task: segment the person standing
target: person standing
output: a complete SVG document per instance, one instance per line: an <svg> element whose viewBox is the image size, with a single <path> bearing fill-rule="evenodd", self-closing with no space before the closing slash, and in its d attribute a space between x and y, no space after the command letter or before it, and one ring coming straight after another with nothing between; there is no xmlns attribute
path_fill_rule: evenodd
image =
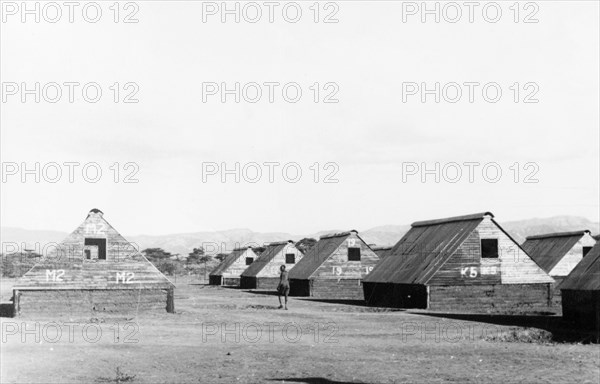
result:
<svg viewBox="0 0 600 384"><path fill-rule="evenodd" d="M279 309L283 308L282 303L281 296L283 295L285 298L285 310L288 310L287 306L290 287L288 277L288 272L285 265L281 265L280 270L281 271L280 276L280 281L277 288L278 293L279 305L280 303Z"/></svg>

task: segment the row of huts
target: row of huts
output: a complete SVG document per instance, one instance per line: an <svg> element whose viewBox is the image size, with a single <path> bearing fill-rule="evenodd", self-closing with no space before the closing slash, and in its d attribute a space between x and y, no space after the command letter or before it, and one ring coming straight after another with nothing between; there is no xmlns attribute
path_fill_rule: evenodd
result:
<svg viewBox="0 0 600 384"><path fill-rule="evenodd" d="M279 267L284 264L288 269L292 296L304 296L332 300L345 299L364 300L368 305L469 312L504 311L545 311L557 304L560 297L565 317L598 327L600 316L600 246L588 231L531 236L521 246L500 226L490 212L413 223L409 231L392 247L370 247L355 230L323 236L304 254L290 241L270 243L259 256L249 247L235 249L210 275L210 283L215 285L238 286L248 289L274 290L279 282ZM53 252L38 263L13 286L13 302L16 315L30 316L63 313L93 317L98 314L113 313L135 316L139 311L152 310L174 311L174 285L108 223L99 209L92 209L82 223Z"/></svg>
<svg viewBox="0 0 600 384"><path fill-rule="evenodd" d="M253 289L274 289L279 277L279 267L285 263L289 270L290 295L334 300L341 299L365 300L368 305L407 308L419 308L439 311L488 312L546 312L575 297L582 298L586 295L571 295L561 302L561 292L572 286L574 280L594 279L600 265L591 263L588 269L575 273L575 267L594 258L595 253L600 252L600 244L592 251L596 241L588 230L532 236L521 245L504 230L489 211L475 214L413 223L410 230L392 247L371 247L354 231L323 236L305 255L289 259L284 258L286 253L295 248L292 241L272 244L258 257L243 270L227 267L237 263L233 258L243 259L243 254L234 252L211 273L211 283ZM600 318L597 296L591 295L583 306ZM586 317L583 321L593 323L597 320ZM573 307L562 305L568 313ZM595 306L588 307L595 300Z"/></svg>

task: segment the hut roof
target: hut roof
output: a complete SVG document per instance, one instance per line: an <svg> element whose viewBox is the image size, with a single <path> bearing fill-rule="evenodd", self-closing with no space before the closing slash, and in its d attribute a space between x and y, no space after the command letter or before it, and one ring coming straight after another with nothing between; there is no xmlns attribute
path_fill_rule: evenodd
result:
<svg viewBox="0 0 600 384"><path fill-rule="evenodd" d="M430 279L486 217L487 217L518 246L517 242L493 219L493 214L489 212L483 212L474 214L427 221L421 221L413 223L410 229L391 250L389 256L380 261L371 273L365 277L364 282L370 282L404 284L427 284Z"/></svg>
<svg viewBox="0 0 600 384"><path fill-rule="evenodd" d="M391 246L371 246L371 248L377 255L381 259L382 259L390 255L391 251L393 247Z"/></svg>
<svg viewBox="0 0 600 384"><path fill-rule="evenodd" d="M576 231L546 234L531 236L527 237L522 247L538 265L547 272L551 271L577 242L586 234L590 234L590 230Z"/></svg>
<svg viewBox="0 0 600 384"><path fill-rule="evenodd" d="M238 258L242 256L246 251L250 251L254 253L250 247L243 247L239 248L235 248L216 268L209 274L214 276L216 275L220 275L238 260Z"/></svg>
<svg viewBox="0 0 600 384"><path fill-rule="evenodd" d="M477 214L434 220L414 222L411 228L391 250L391 255L381 260L371 273L365 277L364 282L377 282L415 284L425 284L433 274L455 251L487 215L493 216L488 212Z"/></svg>
<svg viewBox="0 0 600 384"><path fill-rule="evenodd" d="M558 287L562 290L571 290L600 291L600 242L596 244L563 281Z"/></svg>
<svg viewBox="0 0 600 384"><path fill-rule="evenodd" d="M336 251L349 236L353 234L357 234L357 231L354 230L345 232L321 236L319 240L289 272L289 278L302 280L309 279L314 272L327 260L332 253Z"/></svg>
<svg viewBox="0 0 600 384"><path fill-rule="evenodd" d="M265 250L242 274L242 276L249 277L254 277L288 245L294 243L290 239L289 241L275 242L268 244Z"/></svg>
<svg viewBox="0 0 600 384"><path fill-rule="evenodd" d="M102 211L93 208L88 214L84 222L78 227L57 246L55 250L44 257L20 279L15 284L14 289L43 289L136 289L141 288L172 287L173 283L166 278L145 256L123 237L104 219ZM106 239L107 260L90 260L84 259L85 238ZM47 279L47 271L60 271L60 279ZM117 279L117 274L127 277L127 283ZM93 228L93 233L89 233L89 227Z"/></svg>

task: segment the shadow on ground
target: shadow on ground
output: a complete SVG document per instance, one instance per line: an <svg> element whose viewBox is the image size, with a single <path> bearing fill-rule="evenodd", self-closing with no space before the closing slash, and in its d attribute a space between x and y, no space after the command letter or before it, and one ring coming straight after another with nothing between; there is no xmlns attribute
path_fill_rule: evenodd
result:
<svg viewBox="0 0 600 384"><path fill-rule="evenodd" d="M326 299L308 298L304 298L298 297L297 299L299 300L313 302L319 302L333 304L337 304L357 306L366 307L366 304L364 300L348 299Z"/></svg>
<svg viewBox="0 0 600 384"><path fill-rule="evenodd" d="M277 291L271 290L267 291L261 290L245 290L245 292L254 294L265 295L276 296L278 295Z"/></svg>
<svg viewBox="0 0 600 384"><path fill-rule="evenodd" d="M600 330L580 329L575 324L564 321L561 316L550 314L514 315L494 314L471 314L449 313L421 312L415 312L414 314L418 315L484 323L503 326L509 326L529 328L538 328L552 333L552 340L556 342L580 342L585 343L594 342L596 343L600 341Z"/></svg>
<svg viewBox="0 0 600 384"><path fill-rule="evenodd" d="M325 378L315 377L309 377L305 378L281 378L269 379L269 381L293 382L297 383L316 384L359 384L359 383L363 384L366 382L358 382L340 381L330 380Z"/></svg>

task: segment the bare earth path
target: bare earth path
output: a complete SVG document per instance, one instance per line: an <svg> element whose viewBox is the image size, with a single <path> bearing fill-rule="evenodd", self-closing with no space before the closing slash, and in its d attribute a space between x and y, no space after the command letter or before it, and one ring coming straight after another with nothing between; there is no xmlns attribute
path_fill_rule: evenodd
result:
<svg viewBox="0 0 600 384"><path fill-rule="evenodd" d="M104 323L86 323L86 319L75 319L78 324L64 325L69 320L35 319L2 318L1 383L70 383L117 382L116 369L121 370L120 382L143 383L177 382L182 383L397 383L599 383L600 348L597 344L504 342L492 340L516 327L415 312L378 310L345 303L327 303L291 298L289 311L279 310L276 296L180 282L176 291L176 314L145 315L134 319L106 319Z"/></svg>

